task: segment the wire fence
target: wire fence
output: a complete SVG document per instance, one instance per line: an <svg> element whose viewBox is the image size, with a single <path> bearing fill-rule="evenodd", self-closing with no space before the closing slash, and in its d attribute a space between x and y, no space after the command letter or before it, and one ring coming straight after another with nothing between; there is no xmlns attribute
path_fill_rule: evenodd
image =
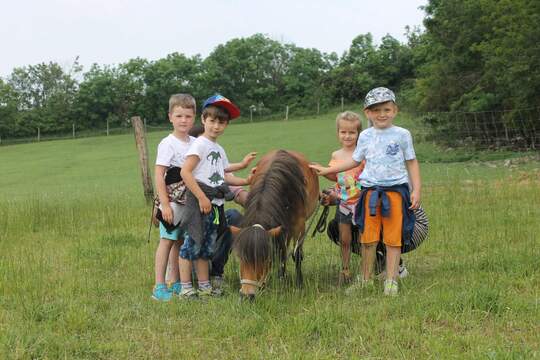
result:
<svg viewBox="0 0 540 360"><path fill-rule="evenodd" d="M505 147L517 149L539 149L540 143L540 108L531 108L527 109L520 109L500 111L468 112L450 112L416 113L415 116L421 118L425 127L423 131L428 139L449 145L472 145L483 148L500 148Z"/></svg>
<svg viewBox="0 0 540 360"><path fill-rule="evenodd" d="M426 113L408 112L412 117L420 120L413 132L417 136L449 146L473 146L478 148L497 149L504 148L537 150L540 146L540 108L530 108L499 111L469 112L432 112ZM264 112L251 109L234 123L244 123L268 121L286 121L313 117L325 113L338 112L350 108L357 108L358 104L351 105L341 102L337 104L328 105L324 107L316 106L309 108L303 107L298 104L286 105L282 111ZM108 126L102 129L80 130L73 124L71 133L45 133L38 127L34 137L18 138L10 138L0 137L0 146L5 145L44 141L125 134L133 132L132 126L119 126L112 128ZM144 120L146 132L161 131L170 129L168 122L161 125Z"/></svg>

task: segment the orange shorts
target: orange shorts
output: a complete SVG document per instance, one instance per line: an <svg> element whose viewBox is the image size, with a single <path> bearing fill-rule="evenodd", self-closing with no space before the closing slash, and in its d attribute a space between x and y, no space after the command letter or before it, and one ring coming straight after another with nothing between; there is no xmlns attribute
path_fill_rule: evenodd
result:
<svg viewBox="0 0 540 360"><path fill-rule="evenodd" d="M392 191L386 191L390 204L390 217L383 217L381 213L381 200L379 199L375 216L370 216L369 205L369 199L372 192L370 189L365 197L365 209L364 230L361 236L361 243L366 244L374 243L379 241L381 237L381 229L382 231L382 238L385 245L399 247L401 246L403 214L402 209L402 197L400 193Z"/></svg>

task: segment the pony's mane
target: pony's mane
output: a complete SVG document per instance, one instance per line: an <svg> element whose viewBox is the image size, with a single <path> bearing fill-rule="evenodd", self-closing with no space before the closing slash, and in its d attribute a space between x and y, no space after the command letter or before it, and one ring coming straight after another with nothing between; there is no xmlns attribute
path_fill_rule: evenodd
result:
<svg viewBox="0 0 540 360"><path fill-rule="evenodd" d="M303 211L307 196L305 188L305 178L299 161L292 155L284 150L277 150L273 159L271 159L266 169L260 169L263 173L252 186L247 201L245 214L242 227L250 226L254 224L260 224L267 230L277 226L282 226L284 231L289 231L292 227L293 221L296 214L292 212L299 209Z"/></svg>

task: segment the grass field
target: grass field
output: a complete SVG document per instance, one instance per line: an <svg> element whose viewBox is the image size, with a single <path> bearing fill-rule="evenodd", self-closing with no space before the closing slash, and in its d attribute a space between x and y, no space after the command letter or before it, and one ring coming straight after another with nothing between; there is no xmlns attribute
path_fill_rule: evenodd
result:
<svg viewBox="0 0 540 360"><path fill-rule="evenodd" d="M404 256L411 275L402 281L398 298L385 298L380 287L348 298L336 284L340 261L337 248L323 234L306 241L304 267L305 289L296 290L289 279L279 283L274 276L264 294L253 303L238 302L238 262L233 258L226 267L227 296L203 302L156 303L150 299L153 282L153 259L158 233L153 228L151 244L146 242L149 208L145 205L133 135L123 135L0 147L0 359L137 359L141 358L212 359L426 359L540 359L540 205L540 162L537 155L506 152L470 153L468 149L443 150L417 136L416 147L423 178L423 201L430 218L430 237L417 251ZM233 162L252 149L262 153L275 147L302 151L314 161L325 163L336 144L332 114L306 120L230 125L221 142ZM165 133L149 134L150 157L155 159L155 147ZM405 116L396 123L415 129L421 128Z"/></svg>

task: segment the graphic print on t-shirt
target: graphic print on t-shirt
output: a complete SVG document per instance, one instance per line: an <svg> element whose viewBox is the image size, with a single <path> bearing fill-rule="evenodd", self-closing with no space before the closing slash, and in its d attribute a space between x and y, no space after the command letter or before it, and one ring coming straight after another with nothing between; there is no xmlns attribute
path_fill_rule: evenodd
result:
<svg viewBox="0 0 540 360"><path fill-rule="evenodd" d="M394 142L392 142L387 146L386 153L388 155L392 155L392 156L397 154L399 150L399 144Z"/></svg>
<svg viewBox="0 0 540 360"><path fill-rule="evenodd" d="M211 165L214 165L215 162L216 164L218 160L221 159L221 155L220 153L216 151L212 151L207 155L207 159L210 159L211 157Z"/></svg>
<svg viewBox="0 0 540 360"><path fill-rule="evenodd" d="M216 171L208 178L211 183L214 184L219 184L220 182L220 181L224 180L222 176Z"/></svg>

